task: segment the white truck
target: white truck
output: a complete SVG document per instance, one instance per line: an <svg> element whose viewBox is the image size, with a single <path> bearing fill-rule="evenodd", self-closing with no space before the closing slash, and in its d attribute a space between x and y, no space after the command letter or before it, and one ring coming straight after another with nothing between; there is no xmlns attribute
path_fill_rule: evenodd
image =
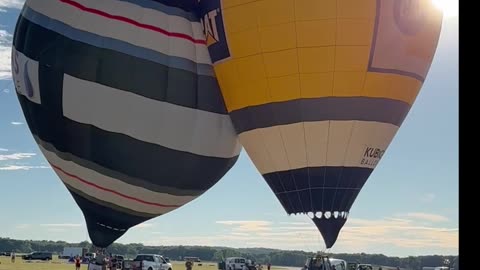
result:
<svg viewBox="0 0 480 270"><path fill-rule="evenodd" d="M171 263L166 260L163 256L155 254L138 254L133 261L129 260L123 261L123 269L126 270L172 270L173 268Z"/></svg>
<svg viewBox="0 0 480 270"><path fill-rule="evenodd" d="M86 249L79 247L64 247L64 249L61 255L62 258L70 258L78 256L82 257L85 254L86 250Z"/></svg>
<svg viewBox="0 0 480 270"><path fill-rule="evenodd" d="M251 270L256 269L254 262L248 259L241 257L228 257L218 264L218 269L221 270Z"/></svg>

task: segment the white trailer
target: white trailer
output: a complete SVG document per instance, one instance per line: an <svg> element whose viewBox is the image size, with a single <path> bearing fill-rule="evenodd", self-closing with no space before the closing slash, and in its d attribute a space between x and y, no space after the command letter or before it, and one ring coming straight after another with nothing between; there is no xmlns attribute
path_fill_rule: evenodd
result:
<svg viewBox="0 0 480 270"><path fill-rule="evenodd" d="M78 256L82 257L84 254L84 249L80 247L64 247L64 249L62 253L62 257L69 258Z"/></svg>

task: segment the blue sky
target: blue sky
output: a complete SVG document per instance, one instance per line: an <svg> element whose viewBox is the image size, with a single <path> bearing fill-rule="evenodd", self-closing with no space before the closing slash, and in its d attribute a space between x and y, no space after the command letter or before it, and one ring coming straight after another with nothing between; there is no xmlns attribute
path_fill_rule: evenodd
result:
<svg viewBox="0 0 480 270"><path fill-rule="evenodd" d="M354 204L347 223L331 252L362 252L401 256L429 254L458 254L458 23L458 1L434 0L448 7L436 56L421 92L403 125ZM243 151L235 167L216 185L199 198L177 210L132 228L117 242L168 245L217 245L237 247L266 247L315 251L324 249L323 240L313 224L306 216L287 216L280 204ZM0 203L2 207L0 236L21 239L44 239L74 241L89 240L82 214L66 189L42 156L29 131L15 94L10 75L10 45L17 17L23 1L19 0L0 0Z"/></svg>

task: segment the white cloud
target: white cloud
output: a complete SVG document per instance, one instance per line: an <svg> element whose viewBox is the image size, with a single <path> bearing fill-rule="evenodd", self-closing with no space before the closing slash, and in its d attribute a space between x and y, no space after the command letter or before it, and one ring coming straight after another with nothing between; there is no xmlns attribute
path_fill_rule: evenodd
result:
<svg viewBox="0 0 480 270"><path fill-rule="evenodd" d="M53 227L55 228L48 228L47 231L50 232L56 233L61 232L65 232L69 230L65 228L57 228Z"/></svg>
<svg viewBox="0 0 480 270"><path fill-rule="evenodd" d="M0 171L5 171L22 170L40 169L48 169L52 167L46 166L36 166L18 165L8 165L6 166L0 166Z"/></svg>
<svg viewBox="0 0 480 270"><path fill-rule="evenodd" d="M458 233L457 228L448 228L438 227L418 226L418 217L429 216L423 212L423 215L410 215L411 219L405 219L387 218L375 220L357 219L352 219L348 221L341 233L338 241L339 247L343 247L350 250L367 248L376 245L388 245L403 248L443 248L458 249Z"/></svg>
<svg viewBox="0 0 480 270"><path fill-rule="evenodd" d="M459 230L459 228L442 228L444 229L439 229L439 231L450 232L458 232Z"/></svg>
<svg viewBox="0 0 480 270"><path fill-rule="evenodd" d="M0 13L4 13L8 11L4 9L2 9L0 8Z"/></svg>
<svg viewBox="0 0 480 270"><path fill-rule="evenodd" d="M0 148L0 152L1 152L4 151L2 152L8 151L8 149L2 148Z"/></svg>
<svg viewBox="0 0 480 270"><path fill-rule="evenodd" d="M134 228L141 229L150 228L155 225L151 223L141 223L133 227Z"/></svg>
<svg viewBox="0 0 480 270"><path fill-rule="evenodd" d="M407 254L411 254L410 250L413 248L426 254L434 250L446 254L452 254L458 251L458 228L452 228L444 226L426 226L419 222L427 220L439 223L449 220L441 215L424 213L408 213L374 220L366 219L350 218L341 232L335 245L330 251L335 252L357 252L361 250L365 252L385 253L385 247L402 250ZM253 247L260 246L268 248L297 249L315 251L325 249L322 238L313 223L299 222L284 222L274 223L266 221L219 221L215 222L226 226L226 232L215 236L175 237L164 236L161 241L173 244L187 243L200 244L207 242L212 245L224 245L236 247Z"/></svg>
<svg viewBox="0 0 480 270"><path fill-rule="evenodd" d="M14 153L12 154L7 154L1 155L0 153L0 161L11 160L19 160L23 159L30 158L36 155L35 153Z"/></svg>
<svg viewBox="0 0 480 270"><path fill-rule="evenodd" d="M236 232L231 232L231 235L238 236L248 236L249 234L248 233Z"/></svg>
<svg viewBox="0 0 480 270"><path fill-rule="evenodd" d="M239 232L252 232L267 231L271 229L268 226L272 224L271 222L267 221L258 221L252 220L254 221L216 221L217 225L218 224L228 225L232 227L232 231Z"/></svg>
<svg viewBox="0 0 480 270"><path fill-rule="evenodd" d="M258 221L252 220L254 221L216 221L217 224L235 225L253 225L251 224L263 226L265 225L269 225L272 223L268 221Z"/></svg>
<svg viewBox="0 0 480 270"><path fill-rule="evenodd" d="M410 213L402 214L400 216L406 217L409 218L413 218L418 220L422 220L432 222L445 222L449 220L447 217L441 215L428 213L414 212Z"/></svg>
<svg viewBox="0 0 480 270"><path fill-rule="evenodd" d="M80 227L84 226L82 224L72 223L56 223L54 224L41 224L39 225L43 227L60 228L65 228L63 227L69 228L76 227Z"/></svg>
<svg viewBox="0 0 480 270"><path fill-rule="evenodd" d="M21 122L13 121L10 123L13 125L22 125L25 123Z"/></svg>
<svg viewBox="0 0 480 270"><path fill-rule="evenodd" d="M436 196L435 194L431 193L424 193L426 194L422 194L422 196L420 198L421 201L426 203L430 203L433 202Z"/></svg>
<svg viewBox="0 0 480 270"><path fill-rule="evenodd" d="M0 29L0 80L5 79L10 79L11 77L11 48L12 34L8 33L7 31L3 30ZM2 0L0 0L0 6L2 6L1 3Z"/></svg>
<svg viewBox="0 0 480 270"><path fill-rule="evenodd" d="M12 39L13 35L5 30L0 29L0 80L5 79L11 79L11 47ZM5 12L5 8L12 8L21 9L25 1L23 0L0 0L0 11Z"/></svg>
<svg viewBox="0 0 480 270"><path fill-rule="evenodd" d="M36 225L32 224L18 224L18 225L14 227L18 230L24 230L34 228L40 226L40 227L44 227L47 232L51 232L55 233L62 232L68 232L75 228L80 228L85 225L81 224L73 223L58 223L52 224L54 223L50 224L40 224Z"/></svg>
<svg viewBox="0 0 480 270"><path fill-rule="evenodd" d="M12 8L21 9L25 1L26 0L0 0L0 7L7 8Z"/></svg>
<svg viewBox="0 0 480 270"><path fill-rule="evenodd" d="M2 90L4 91L3 92L8 94L10 91L10 89L6 88Z"/></svg>
<svg viewBox="0 0 480 270"><path fill-rule="evenodd" d="M31 224L19 224L14 228L22 230L23 229L27 229L31 227Z"/></svg>
<svg viewBox="0 0 480 270"><path fill-rule="evenodd" d="M311 230L312 223L308 226L283 226L275 227L279 230L286 231L300 231Z"/></svg>
<svg viewBox="0 0 480 270"><path fill-rule="evenodd" d="M347 225L342 231L337 242L331 251L336 253L341 252L356 253L360 251L371 253L388 253L386 246L390 249L403 250L404 255L411 255L414 248L416 253L430 254L434 248L438 254L456 254L458 250L458 231L454 228L417 228L411 225L406 227L399 226L392 221L378 220L369 220L371 226L351 227ZM237 232L233 231L211 235L191 235L173 236L164 234L160 237L154 233L157 237L148 237L148 240L142 242L147 245L199 245L241 247L259 247L285 249L289 250L296 249L311 251L325 250L321 235L312 223L310 230L300 231L280 231L271 226L271 231L259 232Z"/></svg>
<svg viewBox="0 0 480 270"><path fill-rule="evenodd" d="M280 224L293 225L311 225L311 223L303 222L280 222Z"/></svg>

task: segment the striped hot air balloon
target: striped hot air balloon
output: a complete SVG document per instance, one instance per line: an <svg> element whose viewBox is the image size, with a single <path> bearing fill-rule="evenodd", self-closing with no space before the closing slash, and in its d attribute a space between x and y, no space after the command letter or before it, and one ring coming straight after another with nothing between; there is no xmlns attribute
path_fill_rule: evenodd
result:
<svg viewBox="0 0 480 270"><path fill-rule="evenodd" d="M12 53L12 71L19 100L30 129L41 151L83 212L93 244L101 248L108 246L133 226L176 209L196 198L215 184L236 163L240 148L216 80L199 19L191 10L195 1L173 1L127 0L27 0L24 6L15 29Z"/></svg>
<svg viewBox="0 0 480 270"><path fill-rule="evenodd" d="M202 21L214 67L227 107L242 145L285 209L287 213L308 213L320 231L328 249L334 244L354 201L400 127L411 107L427 75L437 44L441 27L442 14L432 6L431 0L202 0L200 4Z"/></svg>

